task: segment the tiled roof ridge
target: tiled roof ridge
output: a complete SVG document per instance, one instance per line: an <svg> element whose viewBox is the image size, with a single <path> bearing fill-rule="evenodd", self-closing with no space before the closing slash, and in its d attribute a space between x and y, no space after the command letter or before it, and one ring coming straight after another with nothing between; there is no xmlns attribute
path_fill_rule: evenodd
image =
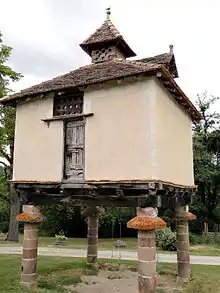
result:
<svg viewBox="0 0 220 293"><path fill-rule="evenodd" d="M106 19L108 20L103 21L105 22L91 34L90 35L86 40L82 42L82 45L90 44L94 42L94 43L96 42L94 38L92 41L92 37L93 38L106 26L109 30L109 32L111 35L110 37L113 39L120 38L118 37L122 38L122 36L111 21L111 20Z"/></svg>
<svg viewBox="0 0 220 293"><path fill-rule="evenodd" d="M117 37L121 36L122 38L122 36L118 30L117 30L115 26L111 21L112 20L107 20L105 21L111 31L115 36L116 37Z"/></svg>

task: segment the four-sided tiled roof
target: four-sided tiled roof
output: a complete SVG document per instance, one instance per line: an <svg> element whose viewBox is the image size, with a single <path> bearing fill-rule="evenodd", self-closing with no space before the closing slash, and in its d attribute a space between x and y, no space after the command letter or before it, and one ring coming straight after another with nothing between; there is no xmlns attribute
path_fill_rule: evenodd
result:
<svg viewBox="0 0 220 293"><path fill-rule="evenodd" d="M83 45L87 44L91 44L97 42L109 41L119 38L117 37L122 37L118 30L117 30L113 24L110 20L106 20L102 25L82 43Z"/></svg>
<svg viewBox="0 0 220 293"><path fill-rule="evenodd" d="M156 76L163 84L176 100L189 114L193 120L198 120L201 118L199 112L181 90L174 80L178 75L174 56L172 52L138 60L126 60L122 59L118 60L110 60L81 67L66 74L57 77L26 89L0 100L1 104L15 104L17 102L26 98L30 99L39 95L43 95L49 92L69 89L92 84L139 74L144 74L148 76ZM114 42L124 50L126 56L133 56L135 55L110 20L106 20L102 26L86 40L80 45L86 52L91 53L92 46L103 43Z"/></svg>
<svg viewBox="0 0 220 293"><path fill-rule="evenodd" d="M121 34L119 32L115 27L111 21L107 19L102 25L100 28L99 28L83 42L80 45L83 50L88 54L91 55L91 49L98 45L99 44L110 43L117 43L118 46L121 46L122 51L124 51L126 57L131 57L136 56L136 55L123 38Z"/></svg>

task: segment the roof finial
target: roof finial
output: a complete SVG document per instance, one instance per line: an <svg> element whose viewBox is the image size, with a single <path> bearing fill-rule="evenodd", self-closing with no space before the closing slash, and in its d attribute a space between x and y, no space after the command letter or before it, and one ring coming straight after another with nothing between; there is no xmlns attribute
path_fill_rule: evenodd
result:
<svg viewBox="0 0 220 293"><path fill-rule="evenodd" d="M106 10L107 17L106 20L110 20L111 10L111 8L109 6Z"/></svg>
<svg viewBox="0 0 220 293"><path fill-rule="evenodd" d="M172 54L174 53L173 49L173 45L171 44L170 46L169 44L170 54Z"/></svg>

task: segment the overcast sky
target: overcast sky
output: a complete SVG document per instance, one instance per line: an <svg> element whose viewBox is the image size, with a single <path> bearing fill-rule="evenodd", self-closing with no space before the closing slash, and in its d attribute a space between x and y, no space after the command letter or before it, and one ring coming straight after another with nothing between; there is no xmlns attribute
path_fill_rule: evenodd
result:
<svg viewBox="0 0 220 293"><path fill-rule="evenodd" d="M195 0L191 1L177 0L79 0L0 0L0 30L2 31L5 44L12 46L14 50L10 60L10 65L17 71L22 73L24 77L21 81L13 85L13 89L17 91L72 70L80 66L90 63L90 59L78 45L105 21L105 10L110 4L112 12L111 20L122 35L139 57L148 57L169 51L169 44L173 44L175 56L180 77L177 82L192 101L195 101L196 94L208 90L209 94L220 95L220 56L220 2L216 0Z"/></svg>

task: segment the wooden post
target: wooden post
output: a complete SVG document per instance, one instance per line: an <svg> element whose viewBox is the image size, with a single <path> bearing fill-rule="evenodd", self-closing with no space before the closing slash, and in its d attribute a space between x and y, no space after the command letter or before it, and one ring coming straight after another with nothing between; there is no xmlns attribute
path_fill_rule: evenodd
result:
<svg viewBox="0 0 220 293"><path fill-rule="evenodd" d="M98 254L98 233L99 221L99 217L103 211L103 209L99 207L87 207L84 211L84 215L87 216L88 220L88 229L87 238L88 242L87 255L87 261L89 266L92 270L92 272L95 276L98 272L97 260Z"/></svg>
<svg viewBox="0 0 220 293"><path fill-rule="evenodd" d="M21 272L21 279L20 283L22 287L33 288L37 288L37 276L36 272L37 266L37 260L38 238L38 223L46 219L41 215L41 214L38 208L34 206L30 205L23 205L23 212L16 217L17 221L24 222L24 233L23 248L23 252Z"/></svg>
<svg viewBox="0 0 220 293"><path fill-rule="evenodd" d="M156 254L155 229L161 229L166 227L166 223L158 217L157 209L151 208L137 208L137 217L134 218L127 223L128 228L138 229L138 259L139 263L138 274L138 293L156 293Z"/></svg>
<svg viewBox="0 0 220 293"><path fill-rule="evenodd" d="M188 224L188 220L192 220L196 218L196 216L189 212L188 211L188 206L180 206L176 207L176 231L177 239L176 243L177 251L177 266L178 278L177 280L180 285L183 283L188 282L190 279L190 262L189 241L189 235Z"/></svg>

